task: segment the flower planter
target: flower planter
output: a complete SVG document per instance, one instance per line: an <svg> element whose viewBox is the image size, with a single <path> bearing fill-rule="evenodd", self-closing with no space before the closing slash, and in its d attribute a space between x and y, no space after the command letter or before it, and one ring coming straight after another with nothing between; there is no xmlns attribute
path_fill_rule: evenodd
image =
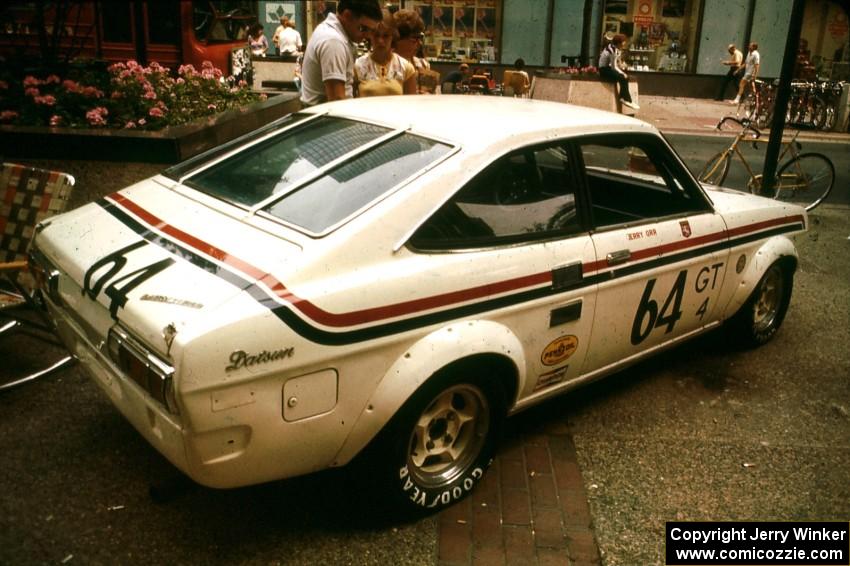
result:
<svg viewBox="0 0 850 566"><path fill-rule="evenodd" d="M89 129L23 126L0 126L0 153L6 158L40 158L125 161L156 163L176 163L233 139L301 108L298 93L284 93L255 103L189 124L165 128L157 131Z"/></svg>

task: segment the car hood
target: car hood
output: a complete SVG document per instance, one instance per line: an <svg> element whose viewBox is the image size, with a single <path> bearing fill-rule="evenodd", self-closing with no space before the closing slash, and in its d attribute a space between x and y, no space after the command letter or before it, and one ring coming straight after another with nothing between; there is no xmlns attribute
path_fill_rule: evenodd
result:
<svg viewBox="0 0 850 566"><path fill-rule="evenodd" d="M723 214L755 209L766 211L773 214L781 213L783 209L790 214L798 214L805 211L802 207L788 203L771 199L732 189L703 184L703 187L714 204L716 211Z"/></svg>
<svg viewBox="0 0 850 566"><path fill-rule="evenodd" d="M112 325L118 322L150 347L167 357L172 344L162 334L176 331L182 342L215 326L231 325L266 309L256 298L261 287L273 290L280 285L272 272L288 272L301 254L300 246L184 196L162 185L154 178L49 220L40 229L35 241L38 252L50 266L59 272L58 294L63 307L74 314L94 339L102 340Z"/></svg>

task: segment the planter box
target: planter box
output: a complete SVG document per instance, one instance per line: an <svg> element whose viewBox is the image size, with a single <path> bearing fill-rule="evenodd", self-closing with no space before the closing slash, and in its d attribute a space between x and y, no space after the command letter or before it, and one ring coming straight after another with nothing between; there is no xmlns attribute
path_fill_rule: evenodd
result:
<svg viewBox="0 0 850 566"><path fill-rule="evenodd" d="M603 81L598 78L549 73L544 75L534 77L531 90L531 98L579 105L608 111L633 114L632 110L622 108L617 97L615 84ZM629 89L633 100L638 103L638 85L633 76L629 76Z"/></svg>
<svg viewBox="0 0 850 566"><path fill-rule="evenodd" d="M283 93L238 109L231 110L197 122L155 131L113 130L88 130L84 129L17 126L0 126L0 153L7 158L38 158L124 161L156 163L176 163L242 135L301 108L298 93Z"/></svg>

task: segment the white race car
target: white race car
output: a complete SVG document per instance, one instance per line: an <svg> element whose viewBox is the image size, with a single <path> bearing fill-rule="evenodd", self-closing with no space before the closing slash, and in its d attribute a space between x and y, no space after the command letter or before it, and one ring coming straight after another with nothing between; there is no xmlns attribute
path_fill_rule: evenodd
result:
<svg viewBox="0 0 850 566"><path fill-rule="evenodd" d="M309 108L39 226L30 254L46 303L66 345L135 428L178 468L203 485L226 488L290 477L348 463L367 446L375 446L375 473L386 496L409 510L439 509L467 495L482 477L492 457L503 418L724 323L744 341L757 345L770 339L781 324L789 304L797 256L789 236L807 229L803 208L734 191L700 186L656 128L631 118L564 104L496 97L406 96L350 100Z"/></svg>

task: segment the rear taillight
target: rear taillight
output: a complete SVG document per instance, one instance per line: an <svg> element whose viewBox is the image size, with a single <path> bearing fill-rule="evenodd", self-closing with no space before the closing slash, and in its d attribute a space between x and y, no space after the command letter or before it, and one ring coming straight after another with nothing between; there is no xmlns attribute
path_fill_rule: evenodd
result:
<svg viewBox="0 0 850 566"><path fill-rule="evenodd" d="M149 351L139 342L131 337L125 330L118 326L114 326L110 331L107 342L108 355L124 374L135 382L174 415L179 413L175 398L173 377L174 373L174 368Z"/></svg>

